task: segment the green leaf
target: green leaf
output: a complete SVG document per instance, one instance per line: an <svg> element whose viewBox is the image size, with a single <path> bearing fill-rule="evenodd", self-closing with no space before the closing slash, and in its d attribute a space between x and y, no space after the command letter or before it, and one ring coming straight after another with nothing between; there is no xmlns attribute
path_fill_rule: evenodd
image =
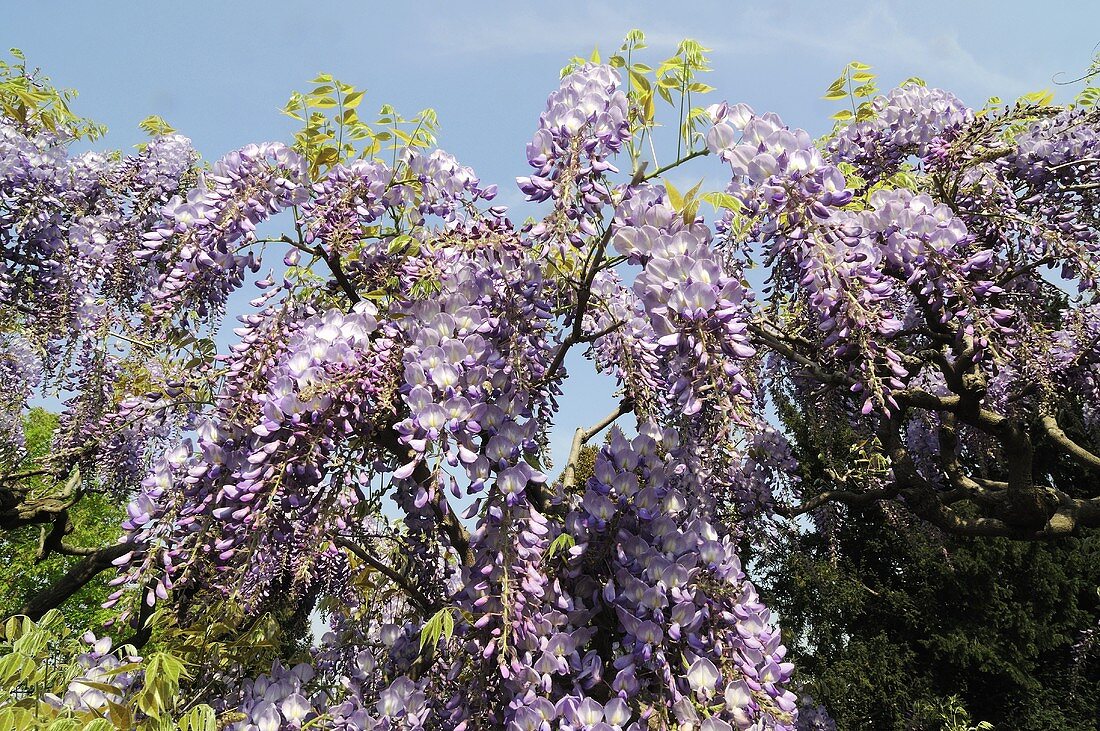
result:
<svg viewBox="0 0 1100 731"><path fill-rule="evenodd" d="M108 698L107 700L108 708L108 714L114 724L117 728L128 729L133 725L132 717L132 713L128 706L115 702Z"/></svg>
<svg viewBox="0 0 1100 731"><path fill-rule="evenodd" d="M16 652L0 658L0 687L9 687L18 684L23 677L33 672L35 663L32 659Z"/></svg>
<svg viewBox="0 0 1100 731"><path fill-rule="evenodd" d="M21 731L35 727L35 718L29 710L13 706L9 706L5 708L0 708L0 731Z"/></svg>
<svg viewBox="0 0 1100 731"><path fill-rule="evenodd" d="M644 32L639 29L631 29L626 35L623 46L623 50L626 50L627 48L632 46L636 49L644 49L645 47L644 43L645 39Z"/></svg>
<svg viewBox="0 0 1100 731"><path fill-rule="evenodd" d="M123 673L131 672L136 670L140 670L143 666L140 662L128 662L120 665L104 672L104 674L110 677Z"/></svg>
<svg viewBox="0 0 1100 731"><path fill-rule="evenodd" d="M651 86L650 81L644 74L631 70L630 75L633 82L635 84L642 90L649 90Z"/></svg>
<svg viewBox="0 0 1100 731"><path fill-rule="evenodd" d="M151 136L155 137L174 133L176 129L160 116L156 115L151 115L139 122L139 127Z"/></svg>
<svg viewBox="0 0 1100 731"><path fill-rule="evenodd" d="M844 99L848 97L848 93L845 91L839 90L827 92L822 98L828 100L835 100Z"/></svg>
<svg viewBox="0 0 1100 731"><path fill-rule="evenodd" d="M669 199L669 201L675 211L679 212L683 210L684 206L684 197L675 187L670 181L662 181Z"/></svg>
<svg viewBox="0 0 1100 731"><path fill-rule="evenodd" d="M343 104L346 109L353 109L359 105L365 95L365 91L354 91L347 94L343 101Z"/></svg>
<svg viewBox="0 0 1100 731"><path fill-rule="evenodd" d="M181 718L178 724L180 731L217 731L217 715L213 708L204 704L198 705Z"/></svg>
<svg viewBox="0 0 1100 731"><path fill-rule="evenodd" d="M449 640L453 634L455 623L453 613L455 608L447 607L436 612L425 624L421 631L420 648L421 652L429 644L435 646L441 639Z"/></svg>
<svg viewBox="0 0 1100 731"><path fill-rule="evenodd" d="M1022 96L1020 101L1040 106L1047 106L1053 101L1054 95L1052 91L1048 89L1038 91L1029 93Z"/></svg>
<svg viewBox="0 0 1100 731"><path fill-rule="evenodd" d="M719 191L705 193L702 197L702 200L712 205L716 210L725 209L737 212L741 210L742 204L740 200L727 193Z"/></svg>
<svg viewBox="0 0 1100 731"><path fill-rule="evenodd" d="M559 553L568 551L575 546L575 539L570 533L562 533L550 543L545 552L545 559L549 560Z"/></svg>
<svg viewBox="0 0 1100 731"><path fill-rule="evenodd" d="M109 684L83 679L78 679L76 682L93 689L109 694L121 697L124 695L123 691L117 687Z"/></svg>
<svg viewBox="0 0 1100 731"><path fill-rule="evenodd" d="M685 195L685 201L688 202L692 201L696 196L704 183L704 179L700 179L700 181L691 188Z"/></svg>
<svg viewBox="0 0 1100 731"><path fill-rule="evenodd" d="M158 718L174 705L176 693L178 692L180 679L186 676L184 665L179 659L165 652L156 652L150 656L146 669L144 683L136 698L138 708L147 715Z"/></svg>

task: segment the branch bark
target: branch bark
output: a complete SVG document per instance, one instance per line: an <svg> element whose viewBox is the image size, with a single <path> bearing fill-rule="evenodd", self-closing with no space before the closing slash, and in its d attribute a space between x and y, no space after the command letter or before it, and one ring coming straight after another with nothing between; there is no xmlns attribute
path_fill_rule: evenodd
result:
<svg viewBox="0 0 1100 731"><path fill-rule="evenodd" d="M587 429L579 428L575 431L571 447L563 473L562 482L564 492L576 486L576 466L583 446L620 417L632 411L634 407L633 401L629 398L623 398L616 409L591 428Z"/></svg>
<svg viewBox="0 0 1100 731"><path fill-rule="evenodd" d="M1100 457L1080 445L1072 439L1062 430L1054 416L1047 414L1040 417L1040 423L1048 437L1063 451L1082 467L1093 470L1100 470Z"/></svg>
<svg viewBox="0 0 1100 731"><path fill-rule="evenodd" d="M98 574L112 566L112 562L132 549L132 545L120 543L98 549L75 564L68 572L52 585L34 595L15 614L26 615L37 621L50 610L56 608L95 578Z"/></svg>

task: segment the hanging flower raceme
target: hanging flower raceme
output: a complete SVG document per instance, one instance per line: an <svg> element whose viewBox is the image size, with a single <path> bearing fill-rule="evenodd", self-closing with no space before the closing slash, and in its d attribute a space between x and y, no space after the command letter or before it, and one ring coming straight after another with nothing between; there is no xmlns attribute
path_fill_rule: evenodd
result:
<svg viewBox="0 0 1100 731"><path fill-rule="evenodd" d="M877 309L874 303L889 301L894 292L893 283L881 270L880 253L861 237L861 230L846 211L838 210L853 198L838 168L825 164L807 132L787 129L775 115L756 116L749 107L717 105L710 110L715 125L707 137L711 151L730 164L733 176L728 189L754 223L750 236L762 239L769 248L768 257L779 260L781 273L806 292L827 346L839 343L837 357L853 356L855 348L845 341L849 333L874 331L888 339L902 326L895 313ZM898 360L885 353L891 365ZM731 212L722 228L728 229Z"/></svg>
<svg viewBox="0 0 1100 731"><path fill-rule="evenodd" d="M181 182L193 168L197 155L189 138L175 133L155 138L146 146L136 160L134 174L142 187L155 193L159 196L169 196L177 190Z"/></svg>
<svg viewBox="0 0 1100 731"><path fill-rule="evenodd" d="M301 207L301 220L305 233L305 243L312 244L319 239L334 251L340 251L352 242L359 242L363 236L363 228L378 221L389 207L399 208L406 202L409 192L407 187L395 183L393 171L382 162L370 160L357 160L350 163L333 166L322 179L313 185L313 195Z"/></svg>
<svg viewBox="0 0 1100 731"><path fill-rule="evenodd" d="M591 219L611 200L611 191L605 173L618 171L611 161L630 137L627 96L621 91L619 74L611 66L586 64L563 78L559 89L548 97L545 111L540 115L539 127L527 148L528 162L537 172L533 175L516 179L521 191L532 201L555 200L556 213L532 229L532 236L548 235L577 246L596 231Z"/></svg>
<svg viewBox="0 0 1100 731"><path fill-rule="evenodd" d="M208 317L220 312L230 292L242 285L246 270L259 268L251 251L241 253L255 238L257 225L282 210L304 202L309 195L305 185L307 173L305 159L280 143L247 146L224 157L215 164L203 185L193 189L184 197L176 196L161 210L162 226L144 236L144 248L135 255L157 264L163 272L151 296L154 314L163 318L175 316L183 300L193 303L199 317Z"/></svg>
<svg viewBox="0 0 1100 731"><path fill-rule="evenodd" d="M91 711L102 716L108 714L110 703L121 704L141 686L142 672L126 668L140 663L142 658L117 651L112 652L112 641L110 637L97 637L89 630L81 638L88 646L87 651L77 656L76 663L81 669L81 673L70 681L64 695L46 694L43 700L56 708L79 712Z"/></svg>
<svg viewBox="0 0 1100 731"><path fill-rule="evenodd" d="M932 319L938 327L949 321L967 321L964 333L975 340L974 358L980 357L995 332L1009 332L1010 311L993 305L992 298L1002 292L992 279L992 250L977 246L963 222L946 206L904 190L879 190L870 196L868 209L859 212L846 207L853 197L839 169L822 158L805 131L787 129L775 115L755 116L749 108L718 106L710 110L716 124L707 137L711 150L730 163L734 176L728 189L752 221L751 237L760 237L782 283L802 295L830 358L847 364L854 391L865 393L863 411L897 409L892 393L904 387L908 373L895 340L904 333L906 318ZM943 101L928 102L951 119L939 126L957 131L970 117ZM908 120L911 115L891 112L881 128L912 123L924 130L925 122ZM894 129L891 145L916 144L908 133Z"/></svg>
<svg viewBox="0 0 1100 731"><path fill-rule="evenodd" d="M616 212L621 224L612 242L619 253L644 262L644 269L635 281L634 289L653 327L659 355L670 356L671 371L678 376L671 384L672 395L685 415L696 414L702 406L704 389L714 389L716 399L729 399L721 405L733 405L747 396L747 384L741 374L738 363L756 353L748 341L748 312L752 297L737 278L727 275L719 255L711 246L711 234L706 226L698 222L687 225L658 191L656 197L643 192L636 198L628 198ZM738 408L728 415L735 417Z"/></svg>
<svg viewBox="0 0 1100 731"><path fill-rule="evenodd" d="M778 630L743 571L733 544L739 527L724 525L728 492L740 507L771 500L762 484L776 467L762 454L783 441L754 415L756 352L749 339L755 299L704 223L674 209L666 189L641 183L613 189L606 174L629 134L625 96L611 67L583 66L552 95L529 153L537 174L520 182L528 196L557 204L547 221L517 234L499 210L477 211L496 192L444 152L407 152L393 167L367 160L337 164L309 187L299 158L278 146L249 147L221 162L207 181L162 208L164 225L146 240L145 259L159 273L154 311L167 317L169 302L199 299L213 312L242 279L257 225L284 208L296 207L302 239L291 244L324 260L333 272L331 286L295 288L296 252L286 258L292 270L278 287L268 277L221 365L213 409L193 422L193 437L157 459L128 510L115 602L136 589L146 606L168 601L186 622L227 601L249 613L287 606L306 612L320 595L341 603L311 668L273 666L271 674L228 686L218 710L243 714L239 728L512 729L619 731L688 724L708 729L791 729L796 709ZM594 251L610 246L623 256L596 261L589 304L579 324L602 367L617 374L643 418L634 440L615 429L585 485L548 480L548 440L564 375L561 308L579 305L546 265L547 241L596 244L594 222L613 203L612 229ZM362 580L375 572L401 591L385 601L385 621L357 614L374 601ZM823 176L805 199L839 205L844 192ZM612 272L612 259L642 267L630 283ZM381 518L377 502L385 496L399 518ZM333 308L334 297L351 301L350 310Z"/></svg>
<svg viewBox="0 0 1100 731"><path fill-rule="evenodd" d="M234 694L229 694L219 705L225 713L244 715L243 719L231 723L226 727L231 731L276 731L315 727L322 722L326 723L325 728L342 729L364 728L368 712L360 706L360 699L353 693L338 703L325 692L310 693L307 686L315 675L313 667L302 662L288 669L276 660L270 672L244 681Z"/></svg>
<svg viewBox="0 0 1100 731"><path fill-rule="evenodd" d="M62 131L28 136L15 125L0 120L0 304L40 313L27 326L37 340L72 344L86 330L95 330L107 316L134 318L139 302L153 283L149 267L133 255L143 235L154 226L154 214L192 169L197 158L186 138L175 136L157 138L135 157L107 156L92 152L69 158L67 135Z"/></svg>
<svg viewBox="0 0 1100 731"><path fill-rule="evenodd" d="M23 423L21 414L42 377L41 359L31 344L24 338L16 334L0 334L0 469L10 471L20 463L26 453Z"/></svg>
<svg viewBox="0 0 1100 731"><path fill-rule="evenodd" d="M333 480L332 458L351 448L349 441L371 428L377 418L384 418L382 397L394 355L391 337L379 329L374 306L364 301L350 315L332 311L303 320L263 370L262 389L251 393L251 404L227 401L221 414L199 425L197 451L185 446L168 454L144 483L144 491L131 505L125 526L139 551L125 559L134 568L117 583L144 576L155 584L146 597L151 603L185 580L187 593L202 588L236 594L249 607L264 601L273 584L286 580L298 591L311 580L313 563L327 544L326 521L336 521L357 501L357 473L343 475L346 481ZM294 552L277 549L276 545L295 545Z"/></svg>
<svg viewBox="0 0 1100 731"><path fill-rule="evenodd" d="M197 405L182 396L182 383L165 381L151 365L150 390L139 396L128 396L119 400L113 397L112 389L123 377L121 364L112 361L98 362L92 348L85 347L78 355L79 374L69 385L77 393L66 401L52 443L52 451L59 464L70 463L78 466L85 481L100 490L124 496L139 486L146 474L146 455L164 448L196 415Z"/></svg>
<svg viewBox="0 0 1100 731"><path fill-rule="evenodd" d="M791 673L771 618L744 577L732 543L699 514L686 508L691 498L679 489L694 483L682 479L683 468L668 450L677 448L674 433L648 426L632 441L617 431L596 459L595 474L579 495L568 495L550 513L563 516L560 523L520 503L495 503L479 528L478 539L491 546L490 531L502 520L520 537L510 550L503 545L473 566L458 608L471 619L456 625L454 638L438 651L441 675L413 682L405 675L394 683L407 695L443 688L454 695L444 706L447 727L468 728L489 722L512 729L637 729L681 723L744 727L790 728L795 696L783 688ZM430 727L438 721L428 696L425 715L410 716L398 703L384 709L377 728ZM573 537L557 575L546 576L547 552L552 536Z"/></svg>
<svg viewBox="0 0 1100 731"><path fill-rule="evenodd" d="M452 226L460 220L471 220L477 217L470 204L479 199L487 201L494 199L498 188L494 185L482 187L474 169L460 164L453 155L442 150L434 150L427 154L414 148L406 153L404 162L411 177L418 183L417 210L422 215L435 215Z"/></svg>
<svg viewBox="0 0 1100 731"><path fill-rule="evenodd" d="M1010 190L1024 185L1025 191L1019 198L1013 197L1002 226L1017 235L1004 234L1028 256L1051 261L1065 280L1076 283L1079 292L1092 291L1100 280L1100 238L1094 223L1100 204L1100 137L1095 126L1100 112L1087 108L1077 108L1033 121L1025 133L1016 138L1016 150L998 160L996 173Z"/></svg>

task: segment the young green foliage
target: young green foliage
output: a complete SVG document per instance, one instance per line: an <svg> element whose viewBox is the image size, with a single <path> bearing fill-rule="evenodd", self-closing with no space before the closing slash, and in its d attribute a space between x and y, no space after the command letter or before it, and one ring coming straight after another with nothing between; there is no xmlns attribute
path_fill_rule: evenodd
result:
<svg viewBox="0 0 1100 731"><path fill-rule="evenodd" d="M833 114L831 118L839 125L848 123L853 120L862 121L875 117L872 101L879 91L876 81L877 75L870 71L870 66L857 61L851 61L830 85L822 97L827 100L848 100L851 109L842 109ZM914 77L904 83L914 83L924 86L924 81Z"/></svg>
<svg viewBox="0 0 1100 731"><path fill-rule="evenodd" d="M360 118L358 110L366 92L334 78L331 74L323 73L313 79L314 88L308 92L293 92L281 112L304 125L294 135L294 147L308 159L311 178L315 180L334 165L357 159L377 159L384 150L392 153L388 162L395 165L401 149L432 147L439 122L433 109L426 109L409 118L402 117L389 103L382 106L374 122L368 123Z"/></svg>
<svg viewBox="0 0 1100 731"><path fill-rule="evenodd" d="M72 112L69 105L78 93L71 89L58 89L50 84L50 79L37 68L29 69L23 52L16 47L9 50L14 61L0 60L0 114L25 126L26 130L33 133L41 129L56 133L63 131L78 138L94 140L106 133L106 127L95 123Z"/></svg>

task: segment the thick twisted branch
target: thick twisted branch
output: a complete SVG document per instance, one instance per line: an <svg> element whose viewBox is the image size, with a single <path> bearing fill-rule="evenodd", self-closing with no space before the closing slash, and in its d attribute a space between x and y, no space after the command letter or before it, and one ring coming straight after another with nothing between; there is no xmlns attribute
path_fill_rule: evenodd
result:
<svg viewBox="0 0 1100 731"><path fill-rule="evenodd" d="M1080 445L1072 439L1062 430L1054 416L1047 414L1040 417L1040 424L1051 441L1081 466L1093 470L1100 470L1100 457Z"/></svg>
<svg viewBox="0 0 1100 731"><path fill-rule="evenodd" d="M52 585L34 595L15 614L28 616L35 620L40 619L46 612L57 607L91 581L101 572L112 567L113 561L133 549L133 545L120 543L94 550L80 561L73 565L68 572Z"/></svg>

